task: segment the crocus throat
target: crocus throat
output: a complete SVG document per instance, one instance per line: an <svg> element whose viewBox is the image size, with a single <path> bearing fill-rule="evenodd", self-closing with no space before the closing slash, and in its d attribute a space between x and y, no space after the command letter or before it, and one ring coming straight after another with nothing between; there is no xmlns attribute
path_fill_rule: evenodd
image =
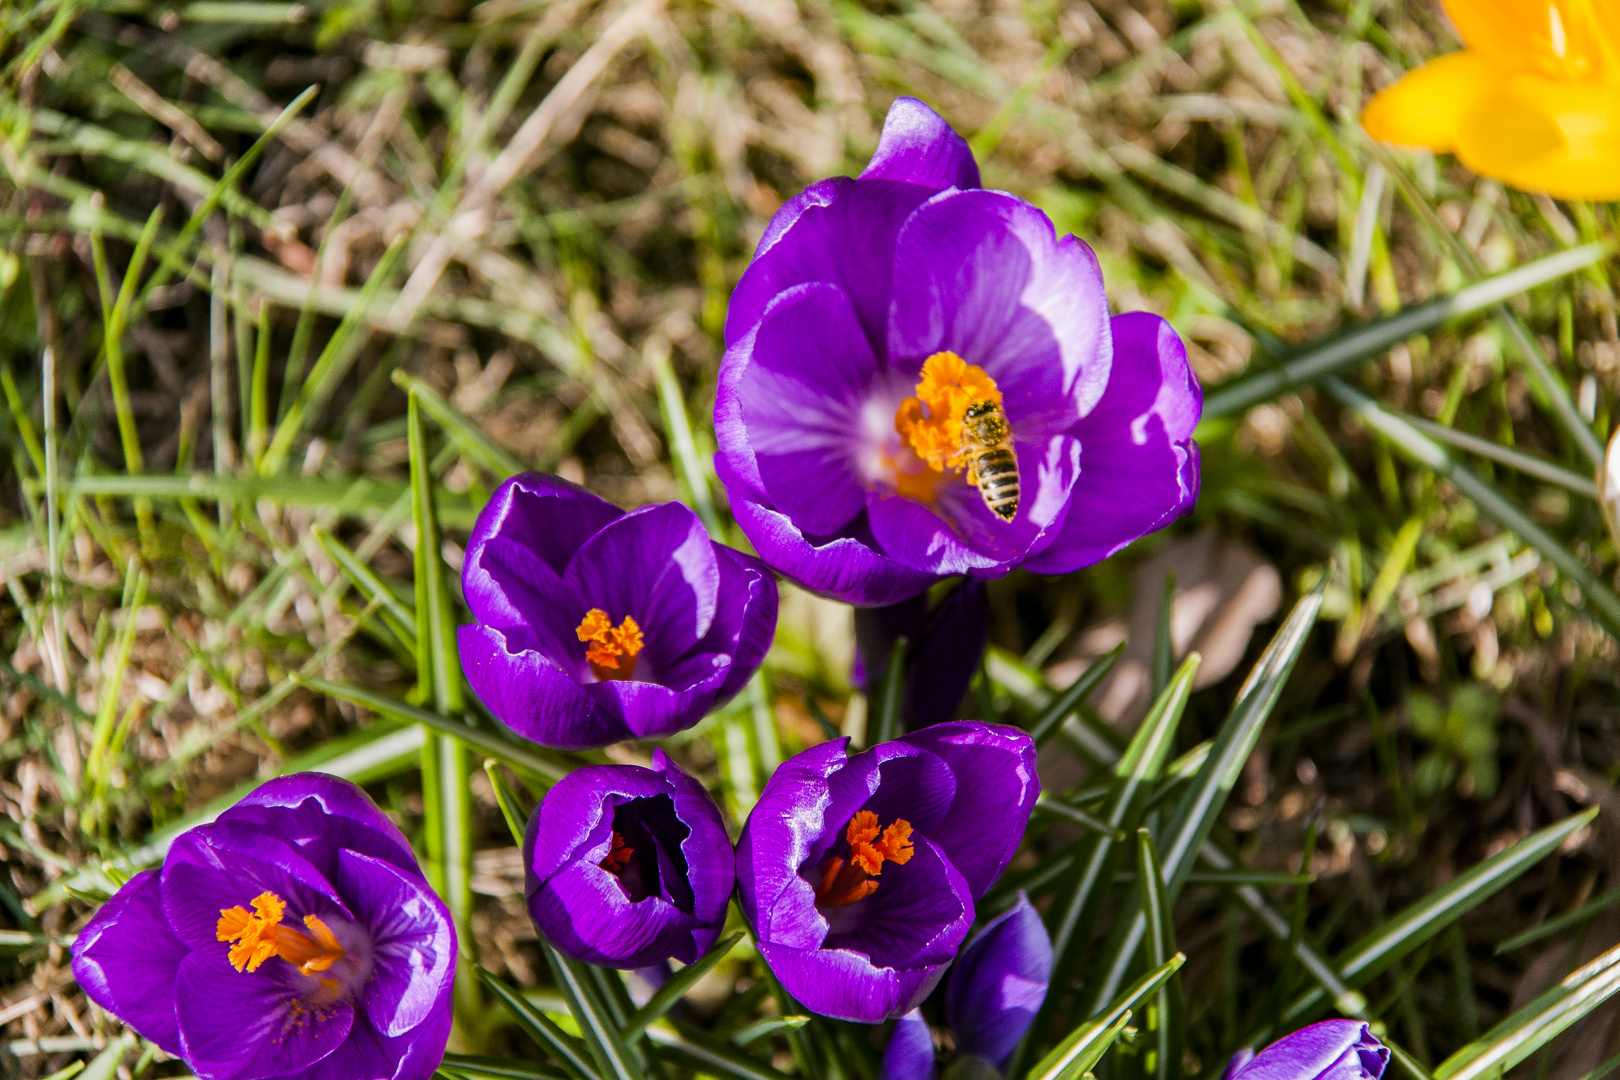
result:
<svg viewBox="0 0 1620 1080"><path fill-rule="evenodd" d="M834 908L848 906L876 891L879 885L875 878L880 875L885 861L905 865L914 854L911 824L904 819L897 819L879 833L879 819L875 813L863 810L856 813L846 828L846 838L851 850L849 860L830 855L822 864L822 877L816 892L818 908Z"/></svg>
<svg viewBox="0 0 1620 1080"><path fill-rule="evenodd" d="M303 920L308 933L281 924L287 904L276 894L267 890L254 899L252 913L240 905L221 910L216 929L217 940L235 942L228 954L229 962L239 971L253 972L268 959L278 956L297 967L302 974L312 977L345 957L345 950L329 927L315 915L306 915Z"/></svg>
<svg viewBox="0 0 1620 1080"><path fill-rule="evenodd" d="M642 631L632 617L627 615L616 629L606 612L599 608L591 608L575 631L579 640L588 643L586 658L594 675L600 680L627 680L633 677L638 655L644 644Z"/></svg>
<svg viewBox="0 0 1620 1080"><path fill-rule="evenodd" d="M613 874L617 875L621 873L634 854L634 849L628 845L621 834L617 831L612 831L612 847L609 853L599 864L601 868Z"/></svg>
<svg viewBox="0 0 1620 1080"><path fill-rule="evenodd" d="M907 398L900 404L895 417L895 429L921 460L936 473L962 468L966 461L966 451L963 444L963 420L969 407L980 402L992 402L999 407L1002 403L1002 395L992 378L980 367L968 364L954 352L942 352L931 355L924 363L914 397ZM902 495L908 495L902 473Z"/></svg>

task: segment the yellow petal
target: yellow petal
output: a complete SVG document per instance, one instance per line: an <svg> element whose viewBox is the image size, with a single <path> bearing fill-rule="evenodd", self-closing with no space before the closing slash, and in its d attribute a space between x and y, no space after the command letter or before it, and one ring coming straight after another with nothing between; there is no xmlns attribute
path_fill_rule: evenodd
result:
<svg viewBox="0 0 1620 1080"><path fill-rule="evenodd" d="M1557 198L1599 201L1620 200L1620 89L1589 83L1561 82L1527 74L1512 77L1495 90L1479 97L1460 123L1456 156L1471 169L1522 190L1544 192Z"/></svg>
<svg viewBox="0 0 1620 1080"><path fill-rule="evenodd" d="M1501 81L1502 76L1477 53L1466 51L1442 56L1406 74L1397 82L1379 93L1367 104L1360 121L1369 134L1380 140L1406 146L1419 146L1442 152L1455 150L1459 124L1476 99Z"/></svg>
<svg viewBox="0 0 1620 1080"><path fill-rule="evenodd" d="M1533 71L1558 79L1591 79L1620 78L1620 8L1610 0L1445 0L1446 12L1469 48L1481 53L1498 66L1511 71Z"/></svg>

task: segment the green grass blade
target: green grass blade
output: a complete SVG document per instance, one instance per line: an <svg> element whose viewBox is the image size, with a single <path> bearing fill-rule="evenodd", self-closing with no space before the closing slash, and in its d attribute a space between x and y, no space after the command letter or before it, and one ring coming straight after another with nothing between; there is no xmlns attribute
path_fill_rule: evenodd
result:
<svg viewBox="0 0 1620 1080"><path fill-rule="evenodd" d="M111 665L102 675L101 698L93 726L91 746L86 761L86 787L94 798L101 792L113 763L107 760L109 746L113 737L119 702L136 632L139 612L145 601L149 577L134 558L128 562L121 610L124 615L124 622L111 655Z"/></svg>
<svg viewBox="0 0 1620 1080"><path fill-rule="evenodd" d="M417 644L417 623L415 615L383 581L345 546L318 525L313 525L310 530L312 535L345 576L367 599L379 602L388 616L395 624L405 644L414 651Z"/></svg>
<svg viewBox="0 0 1620 1080"><path fill-rule="evenodd" d="M1078 708L1080 704L1110 673L1125 651L1126 643L1122 642L1107 654L1094 661L1078 679L1050 702L1026 728L1038 745L1044 744L1061 726L1064 720Z"/></svg>
<svg viewBox="0 0 1620 1080"><path fill-rule="evenodd" d="M893 740L903 733L901 714L907 675L905 662L909 641L903 634L893 643L885 673L872 702L873 708L868 724L866 745L873 746Z"/></svg>
<svg viewBox="0 0 1620 1080"><path fill-rule="evenodd" d="M449 1052L445 1054L440 1067L441 1071L466 1080L563 1080L571 1075L566 1070L522 1061Z"/></svg>
<svg viewBox="0 0 1620 1080"><path fill-rule="evenodd" d="M1077 1028L1031 1070L1024 1080L1077 1080L1096 1064L1122 1030L1134 1007L1165 984L1185 962L1185 955L1178 953L1163 965L1145 975L1117 998L1098 1016Z"/></svg>
<svg viewBox="0 0 1620 1080"><path fill-rule="evenodd" d="M1620 903L1620 889L1612 889L1583 904L1574 910L1550 920L1543 924L1509 938L1495 947L1494 955L1501 956L1558 933L1565 929L1582 923L1598 913Z"/></svg>
<svg viewBox="0 0 1620 1080"><path fill-rule="evenodd" d="M449 735L525 774L532 774L547 784L555 782L571 770L557 761L540 755L532 748L473 725L354 686L306 676L298 676L293 679L296 684L397 719L420 724L439 734Z"/></svg>
<svg viewBox="0 0 1620 1080"><path fill-rule="evenodd" d="M1544 459L1475 435L1417 416L1406 414L1394 414L1423 433L1446 444L1506 466L1519 472L1558 486L1586 498L1595 498L1599 495L1592 478Z"/></svg>
<svg viewBox="0 0 1620 1080"><path fill-rule="evenodd" d="M469 418L420 379L402 370L396 369L391 376L393 382L418 401L422 409L444 428L465 454L502 480L526 470L522 462L495 443Z"/></svg>
<svg viewBox="0 0 1620 1080"><path fill-rule="evenodd" d="M499 767L499 762L492 758L486 758L483 765L484 770L491 782L495 797L514 842L520 849L525 845L526 827L516 796Z"/></svg>
<svg viewBox="0 0 1620 1080"><path fill-rule="evenodd" d="M1322 605L1322 586L1300 599L1251 671L1212 746L1210 754L1161 834L1165 837L1163 863L1166 891L1172 902L1178 896L1206 839L1240 774L1304 646ZM1089 999L1094 1005L1110 998L1122 984L1147 931L1145 912L1136 907L1133 913L1122 912L1115 932L1109 936L1112 951L1106 954Z"/></svg>
<svg viewBox="0 0 1620 1080"><path fill-rule="evenodd" d="M132 1036L125 1034L111 1041L77 1076L77 1080L113 1080L125 1055L136 1042Z"/></svg>
<svg viewBox="0 0 1620 1080"><path fill-rule="evenodd" d="M1355 986L1381 972L1436 935L1540 861L1557 850L1570 835L1591 823L1599 811L1594 807L1541 829L1453 879L1386 921L1345 950L1335 965L1347 983ZM1284 1027L1294 1024L1320 1006L1324 996L1320 989L1307 992L1292 1005L1281 1021Z"/></svg>
<svg viewBox="0 0 1620 1080"><path fill-rule="evenodd" d="M1180 980L1173 975L1154 995L1143 1014L1144 1036L1147 1044L1143 1056L1144 1069L1157 1080L1171 1080L1180 1076L1182 1060L1182 997ZM1141 905L1147 916L1147 963L1156 968L1164 966L1175 953L1173 914L1164 885L1162 873L1150 830L1141 827L1137 831L1138 879Z"/></svg>
<svg viewBox="0 0 1620 1080"><path fill-rule="evenodd" d="M1154 696L1160 694L1168 684L1174 663L1174 647L1171 631L1173 605L1176 588L1174 570L1166 574L1158 608L1151 671L1151 690Z"/></svg>
<svg viewBox="0 0 1620 1080"><path fill-rule="evenodd" d="M760 1040L778 1032L796 1030L803 1027L810 1022L811 1017L802 1015L783 1017L773 1017L760 1020L737 1031L731 1038L732 1043L741 1048L745 1048Z"/></svg>
<svg viewBox="0 0 1620 1080"><path fill-rule="evenodd" d="M541 947L559 988L584 1036L586 1045L597 1065L597 1070L604 1080L641 1080L643 1073L640 1066L622 1038L606 1005L597 994L585 965L564 956L543 940Z"/></svg>
<svg viewBox="0 0 1620 1080"><path fill-rule="evenodd" d="M1116 842L1124 840L1124 834L1103 820L1065 802L1042 793L1037 802L1034 811L1066 820L1094 832L1108 835Z"/></svg>
<svg viewBox="0 0 1620 1080"><path fill-rule="evenodd" d="M573 1080L603 1080L589 1061L579 1040L566 1033L540 1009L528 1001L515 989L479 966L476 973L483 984L511 1013L519 1025L556 1063Z"/></svg>
<svg viewBox="0 0 1620 1080"><path fill-rule="evenodd" d="M724 959L744 936L744 931L737 931L719 940L703 957L673 973L645 1004L632 1015L621 1031L626 1044L631 1044L645 1032L651 1024L655 1023L705 975Z"/></svg>
<svg viewBox="0 0 1620 1080"><path fill-rule="evenodd" d="M1243 376L1228 385L1219 386L1205 398L1202 415L1205 420L1242 409L1345 370L1359 362L1382 353L1413 336L1433 330L1454 319L1482 310L1519 294L1601 262L1614 252L1611 243L1594 243L1556 254L1500 274L1441 299L1411 307L1304 349L1276 367Z"/></svg>
<svg viewBox="0 0 1620 1080"><path fill-rule="evenodd" d="M1605 952L1575 972L1444 1061L1434 1072L1435 1080L1484 1080L1502 1075L1620 991L1620 945Z"/></svg>
<svg viewBox="0 0 1620 1080"><path fill-rule="evenodd" d="M658 1027L648 1030L649 1038L658 1046L660 1054L697 1073L726 1080L788 1080L784 1073L728 1044L718 1044L686 1025L677 1022L671 1024L673 1031Z"/></svg>
<svg viewBox="0 0 1620 1080"><path fill-rule="evenodd" d="M678 475L689 502L712 536L719 538L723 535L708 480L711 469L699 454L685 403L684 394L671 364L671 348L667 338L656 334L643 351L654 374L667 438Z"/></svg>

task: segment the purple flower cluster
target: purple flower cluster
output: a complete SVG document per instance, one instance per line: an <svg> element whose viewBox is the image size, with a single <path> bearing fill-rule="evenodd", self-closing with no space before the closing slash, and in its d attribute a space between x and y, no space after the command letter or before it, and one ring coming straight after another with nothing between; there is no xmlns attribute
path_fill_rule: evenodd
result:
<svg viewBox="0 0 1620 1080"><path fill-rule="evenodd" d="M862 176L815 183L775 215L731 301L715 413L719 471L738 523L764 561L714 542L692 511L673 502L626 512L559 478L529 473L504 482L480 515L466 551L462 585L474 622L458 632L466 680L491 713L523 738L569 751L684 731L734 696L758 670L775 633L778 572L867 609L856 621L865 674L878 678L904 636L906 736L851 754L845 738L804 750L771 776L732 850L719 809L702 786L657 749L651 765L583 765L549 789L529 822L523 846L529 912L541 934L565 955L620 969L699 959L718 939L734 889L763 957L789 994L820 1015L870 1023L901 1017L883 1067L888 1080L933 1077L933 1042L917 1008L956 961L945 1007L961 1055L1000 1069L1038 1012L1051 974L1051 943L1025 897L962 949L980 901L1014 856L1040 790L1033 740L1017 728L950 720L986 647L986 579L1017 567L1058 574L1095 562L1188 509L1197 494L1200 392L1177 336L1154 315L1110 316L1095 256L1026 201L983 188L967 145L921 102L902 97L891 110L876 154ZM450 1028L457 934L401 834L354 785L305 773L269 782L214 821L177 838L159 870L138 874L102 907L73 945L73 970L90 997L208 1080L426 1080L442 1058ZM1263 1052L1230 1079L1248 1078L1285 1044L1323 1080L1376 1077L1388 1055L1365 1032L1319 1025ZM932 607L926 590L952 574L966 577Z"/></svg>
<svg viewBox="0 0 1620 1080"><path fill-rule="evenodd" d="M439 1064L448 1038L457 941L448 911L426 882L404 837L356 786L326 775L301 774L270 781L208 825L189 830L173 843L160 870L137 874L103 906L73 944L74 975L90 998L207 1080L426 1080Z"/></svg>

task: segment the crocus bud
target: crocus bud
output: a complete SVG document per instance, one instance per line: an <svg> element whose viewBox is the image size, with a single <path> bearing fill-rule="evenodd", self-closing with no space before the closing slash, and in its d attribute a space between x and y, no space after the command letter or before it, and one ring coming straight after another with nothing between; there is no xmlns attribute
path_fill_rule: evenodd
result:
<svg viewBox="0 0 1620 1080"><path fill-rule="evenodd" d="M708 951L719 935L734 882L734 856L718 809L703 787L658 750L654 751L652 769L631 765L587 766L568 774L548 792L529 822L524 847L529 912L541 934L559 951L583 962L623 969L645 968L673 957L689 964Z"/></svg>
<svg viewBox="0 0 1620 1080"><path fill-rule="evenodd" d="M907 731L951 720L980 665L988 638L988 601L985 581L966 577L941 600L930 607L926 593L890 606L855 609L855 626L858 651L854 681L869 691L884 678L895 642L904 635L908 642L905 656L906 680L901 702L902 719Z"/></svg>
<svg viewBox="0 0 1620 1080"><path fill-rule="evenodd" d="M1221 1080L1380 1080L1392 1055L1371 1033L1366 1023L1352 1020L1329 1020L1304 1028L1273 1043L1258 1054L1245 1050L1234 1056Z"/></svg>
<svg viewBox="0 0 1620 1080"><path fill-rule="evenodd" d="M897 1021L885 1051L880 1073L880 1080L934 1080L937 1075L934 1046L930 1030L919 1009L912 1009Z"/></svg>
<svg viewBox="0 0 1620 1080"><path fill-rule="evenodd" d="M976 1057L1001 1070L1038 1013L1048 990L1053 962L1053 950L1044 924L1022 891L1015 906L993 920L963 950L951 972L947 993L947 1016L961 1055Z"/></svg>

